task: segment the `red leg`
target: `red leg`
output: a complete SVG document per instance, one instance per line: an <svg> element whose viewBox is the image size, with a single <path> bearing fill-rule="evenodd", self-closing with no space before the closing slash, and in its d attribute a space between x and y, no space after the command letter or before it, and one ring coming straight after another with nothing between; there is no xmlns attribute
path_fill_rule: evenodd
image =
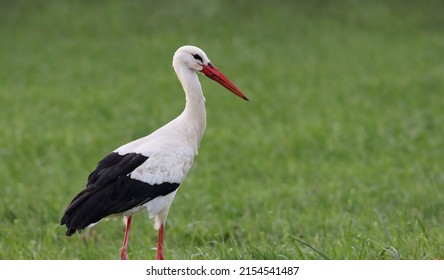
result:
<svg viewBox="0 0 444 280"><path fill-rule="evenodd" d="M164 226L165 225L161 224L159 229L158 238L158 243L156 259L159 260L164 260L163 249L164 231Z"/></svg>
<svg viewBox="0 0 444 280"><path fill-rule="evenodd" d="M126 228L124 238L123 245L120 252L120 259L123 260L128 260L127 248L129 233L131 224L132 216L128 216L126 223Z"/></svg>

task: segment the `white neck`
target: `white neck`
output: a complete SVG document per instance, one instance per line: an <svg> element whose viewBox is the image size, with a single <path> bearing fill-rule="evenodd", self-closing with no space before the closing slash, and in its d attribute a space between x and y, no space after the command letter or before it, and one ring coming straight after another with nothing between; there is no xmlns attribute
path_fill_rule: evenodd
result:
<svg viewBox="0 0 444 280"><path fill-rule="evenodd" d="M184 129L186 129L189 138L196 147L196 153L206 126L206 117L205 100L199 80L196 72L183 65L174 65L174 68L184 90L186 97L186 103L185 108L181 115L178 117Z"/></svg>

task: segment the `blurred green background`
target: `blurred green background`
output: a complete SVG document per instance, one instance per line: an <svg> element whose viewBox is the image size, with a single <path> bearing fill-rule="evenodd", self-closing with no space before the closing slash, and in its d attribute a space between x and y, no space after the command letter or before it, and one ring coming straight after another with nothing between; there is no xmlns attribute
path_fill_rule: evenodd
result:
<svg viewBox="0 0 444 280"><path fill-rule="evenodd" d="M199 154L189 175L181 187L172 206L166 229L166 259L444 259L444 1L251 1L220 0L212 1L29 1L0 0L0 259L117 259L123 236L123 225L119 217L98 224L93 232L68 238L59 222L68 203L84 186L87 177L102 157L122 144L147 134L177 116L185 106L182 90L171 66L172 55L179 46L189 44L201 47L215 64L251 99L249 103L243 101L202 75L201 80L207 101L208 124ZM134 217L128 256L133 259L154 259L157 235L144 212Z"/></svg>

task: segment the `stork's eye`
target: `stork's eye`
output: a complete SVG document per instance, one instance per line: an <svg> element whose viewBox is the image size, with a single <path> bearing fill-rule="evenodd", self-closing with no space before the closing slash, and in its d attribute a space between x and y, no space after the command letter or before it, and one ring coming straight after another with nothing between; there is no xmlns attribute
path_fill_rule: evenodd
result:
<svg viewBox="0 0 444 280"><path fill-rule="evenodd" d="M194 54L193 56L195 59L200 61L203 62L203 61L202 57L198 54Z"/></svg>

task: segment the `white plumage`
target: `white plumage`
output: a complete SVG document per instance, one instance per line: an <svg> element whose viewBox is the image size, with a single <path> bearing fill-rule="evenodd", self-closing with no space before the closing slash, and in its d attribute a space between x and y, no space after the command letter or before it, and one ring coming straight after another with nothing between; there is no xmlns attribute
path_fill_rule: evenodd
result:
<svg viewBox="0 0 444 280"><path fill-rule="evenodd" d="M237 87L228 80L211 62L202 50L193 46L183 46L177 50L173 58L173 66L185 92L186 102L185 109L178 117L149 135L119 147L101 161L90 175L85 189L75 197L65 211L61 224L66 224L68 236L88 226L93 225L109 215L120 213L126 217L127 225L123 246L121 250L121 259L127 259L127 245L132 215L144 209L148 211L150 218L155 218L155 228L159 230L159 235L157 259L163 259L163 247L164 227L170 207L180 184L185 178L192 165L193 160L197 153L206 125L205 99L196 72L201 72L222 85L243 99L248 100Z"/></svg>

